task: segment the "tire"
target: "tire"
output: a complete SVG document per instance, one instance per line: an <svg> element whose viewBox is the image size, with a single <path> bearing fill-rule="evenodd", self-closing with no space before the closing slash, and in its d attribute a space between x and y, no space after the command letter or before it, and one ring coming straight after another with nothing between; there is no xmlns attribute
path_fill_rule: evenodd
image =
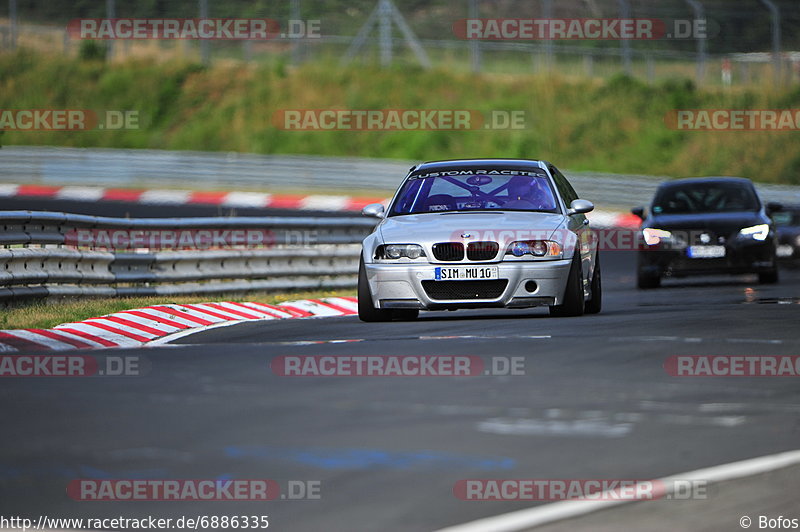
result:
<svg viewBox="0 0 800 532"><path fill-rule="evenodd" d="M575 317L584 315L585 306L582 277L581 272L581 264L579 251L576 249L570 269L564 296L564 302L560 305L554 305L549 307L550 315L556 317Z"/></svg>
<svg viewBox="0 0 800 532"><path fill-rule="evenodd" d="M777 266L776 268L763 272L758 273L758 280L759 284L776 284L779 280L779 276Z"/></svg>
<svg viewBox="0 0 800 532"><path fill-rule="evenodd" d="M590 286L591 294L591 298L585 302L585 314L599 314L602 308L602 286L600 260L599 261L600 254L598 249L595 258L595 266Z"/></svg>
<svg viewBox="0 0 800 532"><path fill-rule="evenodd" d="M391 321L393 314L391 310L375 308L367 279L363 261L362 259L359 266L358 285L358 315L360 320L364 322L384 322Z"/></svg>
<svg viewBox="0 0 800 532"><path fill-rule="evenodd" d="M637 287L640 289L654 289L660 287L661 283L661 280L660 276L656 276L645 274L639 270L637 273Z"/></svg>

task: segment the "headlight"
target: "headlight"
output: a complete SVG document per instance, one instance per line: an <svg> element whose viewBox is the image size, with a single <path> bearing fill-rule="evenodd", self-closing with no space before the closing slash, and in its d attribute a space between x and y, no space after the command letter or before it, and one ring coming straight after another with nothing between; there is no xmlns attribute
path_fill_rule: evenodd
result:
<svg viewBox="0 0 800 532"><path fill-rule="evenodd" d="M535 240L531 241L516 241L511 243L507 249L506 254L511 254L517 257L521 257L527 254L537 257L556 257L561 255L562 251L561 245L556 242L544 240Z"/></svg>
<svg viewBox="0 0 800 532"><path fill-rule="evenodd" d="M659 244L662 239L666 239L671 237L672 233L668 231L654 228L644 228L642 231L643 236L646 244L652 246Z"/></svg>
<svg viewBox="0 0 800 532"><path fill-rule="evenodd" d="M767 237L770 229L768 224L761 224L753 226L744 228L740 230L739 234L745 236L749 236L756 240L760 241L764 241Z"/></svg>
<svg viewBox="0 0 800 532"><path fill-rule="evenodd" d="M415 259L425 256L424 250L420 245L414 244L389 244L379 246L376 251L376 259L392 259L394 260L402 258Z"/></svg>

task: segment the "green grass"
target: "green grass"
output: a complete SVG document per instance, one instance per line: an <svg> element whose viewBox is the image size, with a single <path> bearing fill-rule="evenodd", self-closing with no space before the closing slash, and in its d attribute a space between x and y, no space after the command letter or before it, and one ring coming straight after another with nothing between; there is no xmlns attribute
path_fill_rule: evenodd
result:
<svg viewBox="0 0 800 532"><path fill-rule="evenodd" d="M0 108L87 108L97 110L139 110L141 130L72 132L4 132L0 139L3 144L30 144L379 157L419 160L466 157L543 157L569 170L670 175L739 175L765 182L800 184L800 132L740 132L674 131L665 126L664 115L675 108L800 108L800 88L778 89L766 84L761 88L696 88L690 81L677 79L650 84L617 75L607 81L555 74L504 73L475 75L470 73L438 69L426 71L410 65L383 70L368 66L339 67L334 61L311 63L294 70L282 64L243 65L229 64L207 69L190 63L140 60L112 64L46 56L24 51L0 55ZM492 131L284 131L272 125L272 115L280 109L404 108L469 109L487 113L493 110L524 110L527 115L527 129Z"/></svg>
<svg viewBox="0 0 800 532"><path fill-rule="evenodd" d="M5 309L0 317L0 329L41 328L50 328L63 323L79 321L126 310L154 305L173 304L188 304L212 301L259 302L273 304L294 300L328 297L355 296L355 291L340 290L271 294L256 294L247 296L235 295L228 295L193 297L186 296L168 297L108 298L85 299L81 300L69 299L61 301L32 303Z"/></svg>

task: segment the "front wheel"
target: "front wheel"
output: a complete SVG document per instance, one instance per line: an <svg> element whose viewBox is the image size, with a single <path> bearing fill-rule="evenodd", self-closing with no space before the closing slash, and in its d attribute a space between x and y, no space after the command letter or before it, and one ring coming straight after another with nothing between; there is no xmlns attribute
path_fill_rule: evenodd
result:
<svg viewBox="0 0 800 532"><path fill-rule="evenodd" d="M760 272L758 275L759 284L774 284L778 282L779 278L778 270L776 266L776 268L764 272Z"/></svg>
<svg viewBox="0 0 800 532"><path fill-rule="evenodd" d="M554 305L549 307L550 315L556 317L575 317L583 315L585 309L581 263L579 251L576 249L570 269L564 296L563 303L559 305Z"/></svg>
<svg viewBox="0 0 800 532"><path fill-rule="evenodd" d="M585 308L585 313L590 314L599 314L602 308L602 287L600 263L599 259L600 255L598 250L595 256L595 261L594 270L590 287L591 295L590 299L586 301Z"/></svg>
<svg viewBox="0 0 800 532"><path fill-rule="evenodd" d="M385 309L378 309L374 307L373 301L366 275L364 264L362 259L359 266L358 285L358 315L360 320L364 322L384 322L391 321L393 316L391 310Z"/></svg>
<svg viewBox="0 0 800 532"><path fill-rule="evenodd" d="M638 270L637 275L637 287L640 289L652 289L660 287L661 283L661 278L657 276L646 274Z"/></svg>

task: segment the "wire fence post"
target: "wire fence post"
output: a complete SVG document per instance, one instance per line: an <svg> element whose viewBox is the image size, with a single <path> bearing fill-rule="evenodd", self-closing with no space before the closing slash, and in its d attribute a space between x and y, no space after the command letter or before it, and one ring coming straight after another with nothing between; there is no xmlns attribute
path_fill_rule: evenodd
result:
<svg viewBox="0 0 800 532"><path fill-rule="evenodd" d="M477 38L470 41L471 69L474 73L480 72L481 68L481 57L480 42ZM479 18L478 0L469 0L469 6L468 17L473 20Z"/></svg>
<svg viewBox="0 0 800 532"><path fill-rule="evenodd" d="M303 42L300 37L295 36L292 44L291 53L291 63L297 67L302 61L303 52L302 48ZM291 0L290 9L290 21L298 21L301 19L301 11L300 0ZM292 23L297 24L297 22Z"/></svg>
<svg viewBox="0 0 800 532"><path fill-rule="evenodd" d="M623 70L626 75L631 75L632 68L631 61L631 48L629 39L622 38L621 41L622 52ZM618 0L619 6L619 15L620 19L626 20L630 19L630 5L628 0Z"/></svg>
<svg viewBox="0 0 800 532"><path fill-rule="evenodd" d="M697 46L697 54L696 77L698 84L700 84L704 81L705 75L707 55L706 50L706 36L700 36L696 36ZM685 0L693 10L694 20L692 26L693 30L697 27L694 21L704 20L704 8L700 1L696 0Z"/></svg>
<svg viewBox="0 0 800 532"><path fill-rule="evenodd" d="M553 43L550 35L546 35L544 44L545 48L545 70L550 71L553 64ZM552 11L552 0L544 0L543 5L543 18L548 19L552 19L553 14Z"/></svg>
<svg viewBox="0 0 800 532"><path fill-rule="evenodd" d="M391 65L393 52L392 39L392 32L391 19L392 13L391 4L386 0L381 0L379 7L379 41L381 64L384 68Z"/></svg>
<svg viewBox="0 0 800 532"><path fill-rule="evenodd" d="M204 66L210 66L210 42L206 39L201 39L200 42L201 61ZM208 18L208 0L199 0L199 18L204 19Z"/></svg>
<svg viewBox="0 0 800 532"><path fill-rule="evenodd" d="M10 47L12 50L16 49L17 43L17 0L9 0L9 9L10 31Z"/></svg>
<svg viewBox="0 0 800 532"><path fill-rule="evenodd" d="M115 7L115 0L106 0L106 16L108 19L112 19L116 18ZM107 51L107 59L112 61L114 54L114 43L113 39L108 39L106 43Z"/></svg>
<svg viewBox="0 0 800 532"><path fill-rule="evenodd" d="M771 0L760 0L769 10L771 14L772 44L773 73L776 84L781 81L781 40L780 17L780 11L777 5Z"/></svg>

